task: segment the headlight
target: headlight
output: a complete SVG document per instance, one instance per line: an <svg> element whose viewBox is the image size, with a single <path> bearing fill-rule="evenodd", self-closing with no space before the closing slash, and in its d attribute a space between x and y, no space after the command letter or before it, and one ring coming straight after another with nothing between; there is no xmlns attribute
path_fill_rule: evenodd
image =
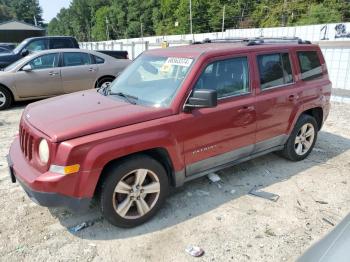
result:
<svg viewBox="0 0 350 262"><path fill-rule="evenodd" d="M48 162L49 158L49 147L48 142L44 139L43 138L40 142L39 147L39 157L42 163L46 164Z"/></svg>

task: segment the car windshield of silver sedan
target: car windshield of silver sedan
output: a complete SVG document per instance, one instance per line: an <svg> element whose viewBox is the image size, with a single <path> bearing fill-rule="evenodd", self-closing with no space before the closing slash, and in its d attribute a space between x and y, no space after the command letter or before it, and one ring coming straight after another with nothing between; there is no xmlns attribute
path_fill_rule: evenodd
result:
<svg viewBox="0 0 350 262"><path fill-rule="evenodd" d="M168 107L175 96L176 93L190 69L193 59L189 58L145 55L141 55L111 84L108 94L111 96L119 96L129 101L133 101L134 104L143 104L148 106L161 107Z"/></svg>

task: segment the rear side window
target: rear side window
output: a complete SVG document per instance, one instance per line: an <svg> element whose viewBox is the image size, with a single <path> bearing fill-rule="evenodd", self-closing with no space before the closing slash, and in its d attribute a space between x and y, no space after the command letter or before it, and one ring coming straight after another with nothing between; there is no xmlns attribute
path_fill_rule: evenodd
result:
<svg viewBox="0 0 350 262"><path fill-rule="evenodd" d="M96 56L94 56L95 63L98 64L103 64L105 61L103 58Z"/></svg>
<svg viewBox="0 0 350 262"><path fill-rule="evenodd" d="M91 59L90 55L86 53L76 52L66 52L68 53L63 53L63 62L64 66L76 66L87 65L91 64Z"/></svg>
<svg viewBox="0 0 350 262"><path fill-rule="evenodd" d="M322 75L322 69L320 61L318 55L316 51L301 51L297 53L300 67L301 71L301 76L303 80L311 80L318 77Z"/></svg>
<svg viewBox="0 0 350 262"><path fill-rule="evenodd" d="M218 61L212 63L208 65L201 75L196 84L195 87L196 90L201 89L212 89L217 90L218 98L222 98L236 95L245 94L249 92L249 73L247 57L239 57L241 58L236 58Z"/></svg>
<svg viewBox="0 0 350 262"><path fill-rule="evenodd" d="M288 53L278 53L274 54L258 55L258 63L260 78L260 84L262 90L291 83L293 83L292 69Z"/></svg>
<svg viewBox="0 0 350 262"><path fill-rule="evenodd" d="M52 39L50 40L51 44L51 49L70 48L74 48L73 42L69 39Z"/></svg>

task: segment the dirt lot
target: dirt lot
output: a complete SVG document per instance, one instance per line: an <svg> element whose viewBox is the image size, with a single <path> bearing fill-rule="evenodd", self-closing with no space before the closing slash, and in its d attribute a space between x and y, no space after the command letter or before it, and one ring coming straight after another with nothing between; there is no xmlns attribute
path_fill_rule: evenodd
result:
<svg viewBox="0 0 350 262"><path fill-rule="evenodd" d="M308 247L331 230L333 226L323 220L325 218L336 225L350 210L350 105L334 104L330 116L319 136L314 152L303 162L295 163L282 159L274 154L270 154L225 170L221 171L222 185L221 189L204 177L189 183L175 192L167 201L164 207L152 221L139 227L127 230L116 228L101 219L97 207L85 213L73 214L63 209L49 209L41 207L30 201L18 184L10 184L5 157L12 139L17 130L18 123L24 104L0 113L0 260L9 261L198 261L293 261ZM249 190L255 185L260 186L266 191L280 195L280 199L276 202L248 195ZM202 258L192 258L184 250L188 244L199 245L206 252ZM73 234L68 229L85 221L96 221L93 225Z"/></svg>

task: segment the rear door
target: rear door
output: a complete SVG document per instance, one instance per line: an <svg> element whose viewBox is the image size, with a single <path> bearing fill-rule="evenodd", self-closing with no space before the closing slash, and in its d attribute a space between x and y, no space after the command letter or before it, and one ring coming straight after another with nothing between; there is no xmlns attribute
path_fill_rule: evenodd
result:
<svg viewBox="0 0 350 262"><path fill-rule="evenodd" d="M289 50L280 50L277 52L264 52L256 53L255 61L256 65L256 78L258 81L256 108L257 112L257 128L255 153L279 146L284 144L287 138L287 134L290 122L294 119L294 115L300 103L300 90L295 78L295 66L293 66L293 57Z"/></svg>
<svg viewBox="0 0 350 262"><path fill-rule="evenodd" d="M26 72L21 69L15 73L15 87L17 92L20 97L25 98L30 97L51 96L61 94L63 93L61 81L61 74L59 66L59 53L50 53L35 58L28 62L32 69L32 71Z"/></svg>
<svg viewBox="0 0 350 262"><path fill-rule="evenodd" d="M94 88L97 76L97 66L93 63L91 55L87 53L81 52L62 52L62 66L61 70L62 80L63 89L65 93L68 93Z"/></svg>
<svg viewBox="0 0 350 262"><path fill-rule="evenodd" d="M184 140L184 151L187 176L199 173L209 169L221 166L233 161L250 155L253 150L255 141L256 122L255 107L255 99L250 79L252 76L249 64L250 54L241 54L235 57L224 58L211 62L208 64L195 84L194 89L216 89L218 93L218 105L214 108L193 109L190 113L184 113L181 123L186 131L186 136Z"/></svg>

